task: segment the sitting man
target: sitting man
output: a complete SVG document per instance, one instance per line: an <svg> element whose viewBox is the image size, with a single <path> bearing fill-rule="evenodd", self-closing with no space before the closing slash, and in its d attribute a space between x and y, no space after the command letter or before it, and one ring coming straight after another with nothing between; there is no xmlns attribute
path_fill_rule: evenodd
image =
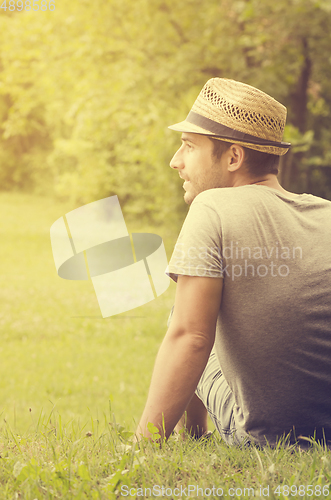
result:
<svg viewBox="0 0 331 500"><path fill-rule="evenodd" d="M152 422L163 436L168 437L178 422L184 424L191 434L199 437L207 431L207 411L221 436L228 444L238 444L246 440L261 444L275 444L280 437L290 435L290 442L296 442L300 436L314 436L318 439L331 439L331 202L307 194L294 194L282 189L277 179L279 157L288 151L290 144L282 142L287 108L261 91L242 83L214 77L205 84L186 120L169 128L182 132L182 144L170 163L184 181L185 201L191 206L182 228L167 271L177 283L175 302L172 319L157 356L147 402L136 433L151 438L147 423Z"/></svg>

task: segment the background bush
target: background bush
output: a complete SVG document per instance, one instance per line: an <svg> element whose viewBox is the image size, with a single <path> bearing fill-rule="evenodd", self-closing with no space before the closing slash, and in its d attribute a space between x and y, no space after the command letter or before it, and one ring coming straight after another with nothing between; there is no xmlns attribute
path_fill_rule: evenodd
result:
<svg viewBox="0 0 331 500"><path fill-rule="evenodd" d="M185 117L202 86L208 78L216 76L237 79L260 88L285 104L289 111L285 140L293 141L294 147L283 163L281 181L286 188L296 191L308 191L331 199L331 117L330 113L331 93L331 0L234 0L181 0L107 0L70 0L57 0L54 12L0 11L0 188L4 190L22 189L52 195L81 204L114 194L118 195L125 212L158 222L186 210L182 200L182 185L167 166L179 141L179 135L166 129L168 125Z"/></svg>

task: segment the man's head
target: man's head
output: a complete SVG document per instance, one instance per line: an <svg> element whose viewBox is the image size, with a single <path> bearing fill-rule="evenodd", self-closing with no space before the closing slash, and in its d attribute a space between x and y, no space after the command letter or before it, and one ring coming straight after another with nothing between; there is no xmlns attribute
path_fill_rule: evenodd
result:
<svg viewBox="0 0 331 500"><path fill-rule="evenodd" d="M196 195L203 190L215 187L230 187L236 185L249 184L266 175L277 175L279 157L288 151L290 144L282 142L282 138L286 119L286 108L274 99L258 89L236 81L218 78L213 78L205 84L185 121L168 127L184 133L182 137L183 143L171 162L171 166L179 170L182 178L190 180L190 184L184 183L184 189L186 190L185 201L190 204ZM191 150L193 155L188 154Z"/></svg>
<svg viewBox="0 0 331 500"><path fill-rule="evenodd" d="M243 147L244 153L244 166L252 178L263 176L269 174L278 175L279 171L279 164L280 156ZM230 148L231 143L211 138L208 139L213 143L213 155L216 159L220 159L223 153Z"/></svg>

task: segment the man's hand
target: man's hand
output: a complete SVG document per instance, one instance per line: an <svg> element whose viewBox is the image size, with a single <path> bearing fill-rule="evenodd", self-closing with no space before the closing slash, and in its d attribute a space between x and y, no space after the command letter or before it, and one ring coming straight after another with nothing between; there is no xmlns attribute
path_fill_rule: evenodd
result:
<svg viewBox="0 0 331 500"><path fill-rule="evenodd" d="M221 302L223 280L219 278L178 276L174 313L170 326L162 343L157 356L147 402L137 430L137 435L153 438L147 427L149 421L158 428L161 437L168 437L181 417L190 401L205 367L214 343L216 324Z"/></svg>

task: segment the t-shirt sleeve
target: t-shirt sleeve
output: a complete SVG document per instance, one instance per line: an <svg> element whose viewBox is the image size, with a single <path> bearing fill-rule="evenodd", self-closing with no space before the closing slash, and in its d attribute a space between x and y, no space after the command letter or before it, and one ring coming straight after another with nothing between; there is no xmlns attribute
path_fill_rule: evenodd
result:
<svg viewBox="0 0 331 500"><path fill-rule="evenodd" d="M214 209L205 203L201 202L195 200L191 206L180 233L167 269L165 273L176 282L179 275L213 277L222 278L221 233L221 225L219 216Z"/></svg>

